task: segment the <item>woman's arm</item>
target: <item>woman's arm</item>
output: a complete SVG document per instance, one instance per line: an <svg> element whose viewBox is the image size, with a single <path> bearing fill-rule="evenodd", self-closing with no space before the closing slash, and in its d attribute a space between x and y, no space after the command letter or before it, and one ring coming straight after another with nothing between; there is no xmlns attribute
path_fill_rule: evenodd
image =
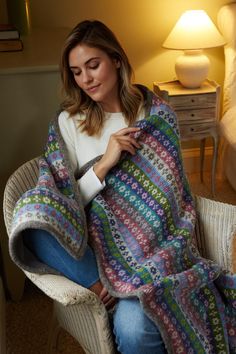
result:
<svg viewBox="0 0 236 354"><path fill-rule="evenodd" d="M106 175L113 166L117 163L123 150L134 154L139 145L129 134L139 130L139 128L124 128L111 135L105 152L102 158L79 179L78 183L84 207L104 188L105 184L104 180ZM76 148L75 146L77 137L75 124L72 118L69 117L67 112L62 112L59 116L59 125L61 133L67 148L69 158L74 174L76 175L78 171L78 162L76 154ZM84 150L82 153L86 153Z"/></svg>
<svg viewBox="0 0 236 354"><path fill-rule="evenodd" d="M76 128L72 118L70 118L67 112L64 111L59 114L58 121L61 134L66 146L68 154L69 161L75 176L78 174L79 165L78 164L78 160L76 154L76 149L75 144L77 137L76 132ZM83 205L86 206L104 187L106 183L101 183L100 179L95 175L94 171L92 166L79 180L78 178L78 183L82 199Z"/></svg>

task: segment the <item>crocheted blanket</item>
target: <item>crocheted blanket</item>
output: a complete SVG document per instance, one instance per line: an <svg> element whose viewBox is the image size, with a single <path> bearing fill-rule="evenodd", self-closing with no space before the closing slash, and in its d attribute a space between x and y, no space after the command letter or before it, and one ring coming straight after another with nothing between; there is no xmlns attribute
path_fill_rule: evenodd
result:
<svg viewBox="0 0 236 354"><path fill-rule="evenodd" d="M137 123L141 130L134 134L142 146L134 156L124 153L119 163L106 175L106 188L93 199L85 215L73 175L70 169L56 121L50 125L48 142L44 156L40 160L40 174L37 186L24 194L15 207L10 240L10 253L14 261L22 268L31 271L44 272L49 270L36 262L23 246L21 235L22 230L29 227L37 227L47 229L76 259L82 255L87 241L87 226L92 245L96 253L101 279L113 296L122 297L138 296L147 315L158 325L169 353L236 353L236 277L223 272L218 265L201 257L194 244L193 234L195 221L195 213L193 200L183 168L179 142L178 129L175 115L171 108L154 97L150 116Z"/></svg>

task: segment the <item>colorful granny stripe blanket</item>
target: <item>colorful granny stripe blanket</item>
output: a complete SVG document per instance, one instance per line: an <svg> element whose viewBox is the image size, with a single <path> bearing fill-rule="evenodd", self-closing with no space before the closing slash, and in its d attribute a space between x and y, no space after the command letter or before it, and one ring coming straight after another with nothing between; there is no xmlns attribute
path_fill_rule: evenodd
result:
<svg viewBox="0 0 236 354"><path fill-rule="evenodd" d="M51 126L45 155L40 161L40 173L38 185L21 197L16 206L12 226L10 241L10 253L14 261L22 268L30 271L43 272L45 268L31 259L22 246L21 231L28 227L40 227L50 231L74 257L80 257L87 242L87 230L97 258L101 279L105 285L114 296L121 297L135 296L139 298L147 315L158 325L169 353L186 353L205 354L236 353L236 277L222 271L218 265L201 257L196 249L193 234L195 222L194 204L183 168L176 118L171 108L154 96L150 115L136 124L142 129L134 135L142 146L135 155L124 154L117 166L110 171L106 178L106 187L92 201L84 214L76 183L68 165L67 157L55 121Z"/></svg>

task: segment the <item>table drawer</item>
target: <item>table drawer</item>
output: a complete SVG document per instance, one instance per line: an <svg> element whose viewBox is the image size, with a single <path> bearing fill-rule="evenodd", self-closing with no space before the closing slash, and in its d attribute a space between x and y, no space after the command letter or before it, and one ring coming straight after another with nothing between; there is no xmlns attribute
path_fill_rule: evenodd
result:
<svg viewBox="0 0 236 354"><path fill-rule="evenodd" d="M203 124L216 121L216 111L214 107L210 108L204 109L202 109L180 110L176 111L177 117L180 125L182 123L188 124L195 123L199 122L199 123Z"/></svg>
<svg viewBox="0 0 236 354"><path fill-rule="evenodd" d="M216 93L211 93L207 94L182 95L174 96L169 96L169 102L172 107L176 110L192 109L197 108L195 109L200 108L215 107L216 101Z"/></svg>
<svg viewBox="0 0 236 354"><path fill-rule="evenodd" d="M207 123L205 124L179 124L180 136L182 140L193 139L200 139L206 136L207 136L211 135L209 133L214 130L217 130L217 128L216 124L211 123Z"/></svg>

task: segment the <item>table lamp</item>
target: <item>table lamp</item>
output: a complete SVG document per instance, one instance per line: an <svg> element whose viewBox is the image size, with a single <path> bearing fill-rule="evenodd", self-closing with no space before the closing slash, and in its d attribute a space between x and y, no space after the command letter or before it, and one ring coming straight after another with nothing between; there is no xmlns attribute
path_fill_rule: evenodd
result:
<svg viewBox="0 0 236 354"><path fill-rule="evenodd" d="M189 88L195 88L200 87L203 81L207 78L210 62L208 58L203 52L203 48L210 48L220 46L225 44L225 40L205 11L201 10L190 10L183 13L163 44L163 47L170 49L180 50L184 50L184 54L177 58L175 65L176 74L178 79L183 86Z"/></svg>

